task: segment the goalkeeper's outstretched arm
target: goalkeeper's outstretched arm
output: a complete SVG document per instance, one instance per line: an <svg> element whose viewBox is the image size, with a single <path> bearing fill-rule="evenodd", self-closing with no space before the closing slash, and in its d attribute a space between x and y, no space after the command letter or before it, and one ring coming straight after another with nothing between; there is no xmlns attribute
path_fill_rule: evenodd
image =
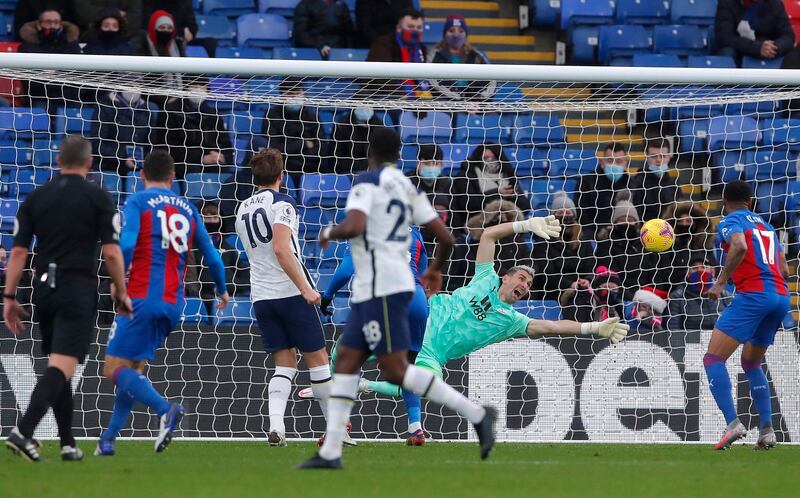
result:
<svg viewBox="0 0 800 498"><path fill-rule="evenodd" d="M529 320L526 331L529 338L536 338L544 336L578 336L593 335L608 339L613 343L618 343L626 337L630 327L624 323L620 323L619 317L613 317L600 322L592 322L584 323L568 320L561 320L557 321L547 320Z"/></svg>
<svg viewBox="0 0 800 498"><path fill-rule="evenodd" d="M560 223L553 215L545 217L535 217L522 221L502 223L497 225L486 228L481 236L475 262L478 263L494 262L496 242L500 240L518 233L532 233L546 240L560 235L561 229Z"/></svg>

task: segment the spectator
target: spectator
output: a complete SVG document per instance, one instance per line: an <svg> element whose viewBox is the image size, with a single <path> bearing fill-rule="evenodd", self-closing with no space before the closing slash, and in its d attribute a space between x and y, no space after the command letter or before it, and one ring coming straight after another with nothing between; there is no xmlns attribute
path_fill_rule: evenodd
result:
<svg viewBox="0 0 800 498"><path fill-rule="evenodd" d="M413 0L356 0L356 22L359 36L357 40L357 46L363 48L370 48L376 39L384 35L390 34L394 30L398 20L402 14L414 8Z"/></svg>
<svg viewBox="0 0 800 498"><path fill-rule="evenodd" d="M293 33L296 47L317 48L323 59L327 59L330 53L331 48L346 48L352 46L352 39L354 35L354 29L347 4L341 0L301 0L295 9Z"/></svg>
<svg viewBox="0 0 800 498"><path fill-rule="evenodd" d="M94 129L96 158L96 165L99 170L115 172L122 176L127 176L135 170L150 150L150 144L154 142L151 133L151 114L149 108L138 92L129 91L117 92L100 93L98 101L98 118Z"/></svg>
<svg viewBox="0 0 800 498"><path fill-rule="evenodd" d="M468 41L468 27L464 16L457 14L452 14L447 17L444 27L443 38L427 56L427 61L435 63L470 64L488 64L489 62L485 55L473 47ZM493 96L496 90L496 81L440 80L430 80L431 88L438 94L450 100L488 100Z"/></svg>
<svg viewBox="0 0 800 498"><path fill-rule="evenodd" d="M125 17L121 15L120 11L116 9L109 9L102 12L92 25L92 33L90 38L84 47L83 54L104 55L134 55L135 52L130 42L127 32L127 22Z"/></svg>
<svg viewBox="0 0 800 498"><path fill-rule="evenodd" d="M253 195L255 191L253 183L252 171L249 166L234 169L235 173L222 184L219 195L219 213L221 217L223 235L235 234L235 214L239 204Z"/></svg>
<svg viewBox="0 0 800 498"><path fill-rule="evenodd" d="M425 192L429 200L447 226L451 220L450 209L451 203L452 181L450 177L442 175L443 153L440 147L434 144L423 144L419 146L416 169L406 173L412 182L420 191ZM423 230L423 235L428 243L428 232Z"/></svg>
<svg viewBox="0 0 800 498"><path fill-rule="evenodd" d="M665 269L667 282L670 287L682 284L689 266L690 258L699 254L710 261L714 259L711 250L712 238L708 232L710 221L705 212L700 206L689 201L683 201L676 204L675 212L671 221L675 232L675 238L672 249L659 254L660 262L658 266Z"/></svg>
<svg viewBox="0 0 800 498"><path fill-rule="evenodd" d="M582 226L590 235L594 235L600 226L608 225L611 221L614 204L615 193L629 188L631 180L627 172L629 157L625 149L619 143L609 143L604 148L602 157L595 172L581 177L576 199L579 210L579 219Z"/></svg>
<svg viewBox="0 0 800 498"><path fill-rule="evenodd" d="M90 27L98 18L105 11L110 8L118 10L129 26L139 27L142 23L142 0L72 0L74 11L75 19L83 33L88 32Z"/></svg>
<svg viewBox="0 0 800 498"><path fill-rule="evenodd" d="M191 96L183 98L172 97L167 100L164 107L166 116L164 135L159 142L166 145L175 162L177 178L183 178L186 172L216 172L224 170L233 163L233 147L222 117L219 114L215 106L207 102L208 82L205 77L195 77L186 84L186 91L190 92Z"/></svg>
<svg viewBox="0 0 800 498"><path fill-rule="evenodd" d="M521 192L514 172L514 167L505 155L500 144L485 144L477 147L463 164L453 183L453 192L456 193L453 199L453 228L460 228L464 226L466 219L480 213L485 205L495 200L501 199L512 202L524 213L530 212L530 203L526 195Z"/></svg>
<svg viewBox="0 0 800 498"><path fill-rule="evenodd" d="M715 37L718 48L718 54L735 57L737 65L741 65L742 56L747 56L769 60L784 56L782 67L795 69L800 68L800 53L795 47L795 36L782 1L778 0L718 0L715 24Z"/></svg>
<svg viewBox="0 0 800 498"><path fill-rule="evenodd" d="M337 121L334 128L333 141L335 145L333 155L335 173L353 175L367 169L367 150L371 131L383 125L382 121L377 118L372 107L365 105L352 110Z"/></svg>
<svg viewBox="0 0 800 498"><path fill-rule="evenodd" d="M286 170L294 181L296 186L299 186L302 173L315 173L319 171L320 161L320 146L321 130L317 110L311 107L303 105L304 99L304 92L302 79L293 77L287 77L279 85L279 92L284 99L285 103L271 106L266 118L264 133L268 138L268 147L275 148L286 154Z"/></svg>
<svg viewBox="0 0 800 498"><path fill-rule="evenodd" d="M644 170L631 179L633 195L633 201L643 220L649 220L655 218L661 218L668 219L674 210L676 201L684 197L678 188L675 178L669 175L669 171L672 154L670 150L670 145L666 140L658 139L647 142L646 151L646 162Z"/></svg>
<svg viewBox="0 0 800 498"><path fill-rule="evenodd" d="M684 282L674 288L669 297L669 315L666 327L671 330L712 330L722 311L727 307L731 300L731 296L726 294L717 300L711 300L705 296L706 291L713 286L715 278L715 264L700 252L695 254L690 260L688 269L684 276Z"/></svg>
<svg viewBox="0 0 800 498"><path fill-rule="evenodd" d="M204 47L210 57L214 57L217 46L217 40L213 38L197 38L198 26L191 0L142 0L142 29L146 31L149 26L149 21L156 10L163 10L172 13L176 28L177 33L176 38L185 44Z"/></svg>
<svg viewBox="0 0 800 498"><path fill-rule="evenodd" d="M183 44L176 37L176 27L172 14L163 10L157 10L151 16L148 26L146 42L147 47L143 55L170 57L185 57ZM165 73L157 76L155 80L159 86L165 87L174 90L180 90L184 87L181 73ZM166 101L166 97L157 96L153 101L163 108Z"/></svg>
<svg viewBox="0 0 800 498"><path fill-rule="evenodd" d="M56 10L62 15L63 23L67 26L74 26L77 30L77 25L71 22L74 18L71 7L71 3L66 0L19 0L16 4L13 26L13 35L17 41L24 41L21 37L21 30L22 26L32 21L37 21L42 13L47 10Z"/></svg>
<svg viewBox="0 0 800 498"><path fill-rule="evenodd" d="M563 190L554 194L549 207L550 213L560 221L563 228L560 239L546 241L535 236L533 240L533 266L536 270L533 287L536 299L558 300L561 293L569 288L576 281L592 274L596 265L593 247L589 241L583 239L581 226L577 222L577 211L573 202Z"/></svg>
<svg viewBox="0 0 800 498"><path fill-rule="evenodd" d="M666 292L655 288L651 286L645 286L636 291L633 297L633 301L626 306L626 321L630 325L631 329L640 333L653 332L658 332L664 329L664 323L663 314L667 307L667 300L668 296Z"/></svg>
<svg viewBox="0 0 800 498"><path fill-rule="evenodd" d="M622 294L621 281L619 275L614 271L605 266L598 266L590 280L581 278L571 284L569 288L561 293L559 300L562 310L562 315L565 320L573 320L581 322L587 322L606 319L610 317L624 317L624 310L622 300Z"/></svg>

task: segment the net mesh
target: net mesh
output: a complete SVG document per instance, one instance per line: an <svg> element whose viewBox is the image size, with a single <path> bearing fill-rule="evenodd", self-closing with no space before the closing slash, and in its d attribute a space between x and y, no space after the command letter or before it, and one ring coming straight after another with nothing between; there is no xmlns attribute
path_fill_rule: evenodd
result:
<svg viewBox="0 0 800 498"><path fill-rule="evenodd" d="M399 165L425 191L456 237L457 246L445 272L445 288L450 292L470 281L479 234L490 224L555 213L567 223L565 241L549 242L520 235L499 242L496 267L499 272L521 263L536 268L535 290L515 307L533 318L592 320L618 314L634 327L629 340L615 346L589 339L514 340L491 346L447 365L444 379L476 400L500 409L500 437L505 440L715 441L724 423L709 393L701 362L714 322L731 297L713 302L699 295L719 268L719 251L713 239L721 215L720 186L738 178L754 186L757 211L773 224L793 269L798 249L796 209L800 122L792 113L797 85L714 85L493 81L470 81L470 89L497 85L490 101L466 92L457 100L417 93L421 82L408 80L121 72L0 69L0 78L12 80L16 93L5 97L12 106L0 109L3 247L10 250L14 213L27 194L55 174L58 145L66 134L82 134L94 143L95 167L90 178L107 188L119 206L142 185L137 171L152 148L167 147L179 165L175 190L199 205L222 253L233 302L224 313L213 310L213 285L198 253L193 256L187 272L187 300L182 321L147 372L158 390L186 405L188 413L182 424L183 437L266 437L267 383L274 366L262 350L250 303L248 260L232 226L236 205L253 192L246 161L255 151L272 146L285 152L288 175L285 186L299 206L304 261L323 291L348 248L342 243L323 251L315 241L322 226L341 220L351 180L366 167L367 136L378 126L395 127L404 141ZM95 437L109 420L114 388L101 377L102 360L113 316L106 273L99 267L98 340L74 381L78 434ZM779 441L800 439L800 406L795 279L790 280L793 307L766 358ZM0 335L0 432L5 435L16 423L44 366L34 329L19 340ZM357 438L396 438L407 430L402 399L369 392L361 394L352 419ZM289 437L318 437L325 428L317 404L299 398L295 389L286 414ZM441 407L423 403L423 426L436 439L472 439L468 422ZM658 217L668 220L676 231L673 248L658 255L644 250L638 238L641 222ZM737 355L728 364L744 424L758 425ZM348 286L335 296L326 332L331 347L348 315ZM139 406L122 436L151 437L157 432L157 420ZM53 418L46 419L37 436L56 435ZM30 303L30 273L20 297ZM364 377L379 379L374 363L369 363ZM310 385L307 375L300 373L297 389ZM436 249L425 234L428 254ZM623 176L612 182L615 165Z"/></svg>

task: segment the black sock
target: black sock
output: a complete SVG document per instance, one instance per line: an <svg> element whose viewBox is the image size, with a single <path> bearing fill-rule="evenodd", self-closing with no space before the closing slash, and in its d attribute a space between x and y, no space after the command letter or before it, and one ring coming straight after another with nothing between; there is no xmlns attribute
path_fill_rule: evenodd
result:
<svg viewBox="0 0 800 498"><path fill-rule="evenodd" d="M37 383L33 391L27 410L18 424L18 428L20 432L25 438L32 438L35 429L48 410L62 394L64 384L68 383L62 371L54 367L48 367L44 374Z"/></svg>
<svg viewBox="0 0 800 498"><path fill-rule="evenodd" d="M67 446L75 447L75 440L72 433L73 405L73 395L70 382L64 382L61 395L53 404L52 408L57 424L60 441L62 447Z"/></svg>

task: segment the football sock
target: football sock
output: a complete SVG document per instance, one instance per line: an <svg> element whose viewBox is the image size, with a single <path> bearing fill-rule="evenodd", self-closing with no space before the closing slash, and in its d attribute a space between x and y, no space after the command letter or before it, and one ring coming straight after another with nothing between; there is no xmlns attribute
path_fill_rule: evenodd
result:
<svg viewBox="0 0 800 498"><path fill-rule="evenodd" d="M411 435L422 429L421 422L421 401L419 396L405 389L402 392L403 399L407 410L408 427L408 431Z"/></svg>
<svg viewBox="0 0 800 498"><path fill-rule="evenodd" d="M761 366L761 362L742 358L741 364L748 379L751 397L753 400L759 415L759 425L761 430L772 425L772 418L771 395L769 385L765 374Z"/></svg>
<svg viewBox="0 0 800 498"><path fill-rule="evenodd" d="M73 408L73 394L71 388L70 382L64 382L63 384L61 396L53 403L52 408L57 425L61 447L68 446L75 447L76 443L72 433Z"/></svg>
<svg viewBox="0 0 800 498"><path fill-rule="evenodd" d="M330 460L341 458L343 441L346 435L346 426L350 416L351 410L357 395L358 385L360 374L342 374L338 373L333 376L328 407L327 429L324 442L318 453L323 458Z"/></svg>
<svg viewBox="0 0 800 498"><path fill-rule="evenodd" d="M55 367L48 367L35 386L31 396L30 402L25 413L19 423L18 428L21 435L27 438L32 437L36 427L52 405L61 397L63 390L63 385L68 382L62 371Z"/></svg>
<svg viewBox="0 0 800 498"><path fill-rule="evenodd" d="M157 392L150 382L144 375L129 367L120 367L114 373L114 379L116 384L121 390L125 391L136 400L144 404L149 407L160 416L166 414L169 409L169 402Z"/></svg>
<svg viewBox="0 0 800 498"><path fill-rule="evenodd" d="M327 421L327 408L330 392L332 379L329 365L325 365L317 367L311 368L310 367L309 372L312 390L314 396L318 401L324 417Z"/></svg>
<svg viewBox="0 0 800 498"><path fill-rule="evenodd" d="M286 407L291 391L291 385L297 371L296 368L276 366L275 371L268 385L268 405L270 425L270 432L274 431L285 436L285 427L284 418Z"/></svg>
<svg viewBox="0 0 800 498"><path fill-rule="evenodd" d="M722 412L725 418L726 424L730 424L737 417L733 399L731 392L731 384L728 372L725 363L725 359L719 356L708 353L703 356L703 361L708 380L710 390L719 408Z"/></svg>
<svg viewBox="0 0 800 498"><path fill-rule="evenodd" d="M396 385L386 381L367 381L369 389L375 392L386 396L395 397L399 397L401 394L401 388Z"/></svg>
<svg viewBox="0 0 800 498"><path fill-rule="evenodd" d="M135 399L130 393L117 387L114 405L108 428L103 433L101 437L104 440L112 440L116 438L121 430L125 425L130 415L135 404Z"/></svg>
<svg viewBox="0 0 800 498"><path fill-rule="evenodd" d="M474 403L430 372L420 367L413 365L409 365L403 379L403 388L453 410L474 424L479 423L484 417L486 412L482 407Z"/></svg>

